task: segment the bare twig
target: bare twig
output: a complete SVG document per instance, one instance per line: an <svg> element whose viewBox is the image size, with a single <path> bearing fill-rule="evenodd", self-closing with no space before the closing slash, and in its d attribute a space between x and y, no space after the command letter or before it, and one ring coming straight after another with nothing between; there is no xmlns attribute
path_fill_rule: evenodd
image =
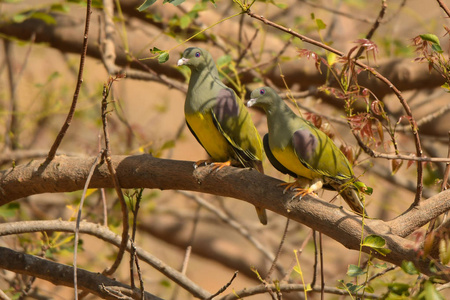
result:
<svg viewBox="0 0 450 300"><path fill-rule="evenodd" d="M279 245L278 250L273 261L271 266L267 274L265 279L266 281L269 280L277 264L277 261L281 253L284 242L285 241L289 226L289 218L287 218L285 228Z"/></svg>
<svg viewBox="0 0 450 300"><path fill-rule="evenodd" d="M12 59L11 46L11 41L8 39L4 39L5 57L6 65L8 73L10 92L9 119L6 123L5 142L5 147L13 150L17 149L18 145L18 135L17 104L16 93L19 82L27 65L36 36L35 32L33 32L30 39L30 43L26 53L19 71L18 71L16 76L14 78L15 71L12 65L13 61Z"/></svg>
<svg viewBox="0 0 450 300"><path fill-rule="evenodd" d="M78 299L78 295L77 274L77 259L79 235L79 230L81 218L81 213L84 202L88 188L92 178L94 172L100 158L103 154L103 151L100 151L93 163L91 167L85 184L80 202L77 213L76 224L74 243L73 266L74 266L73 270L74 278L73 276L74 284L74 291L75 299Z"/></svg>
<svg viewBox="0 0 450 300"><path fill-rule="evenodd" d="M447 15L449 18L450 16L450 11L449 9L442 0L437 0L437 1L439 5L444 11Z"/></svg>
<svg viewBox="0 0 450 300"><path fill-rule="evenodd" d="M365 38L369 40L370 40L375 32L379 26L386 12L387 6L387 2L386 0L382 0L381 9L377 18L372 26L370 30L366 35ZM357 59L360 57L364 50L364 48L362 47L360 47L354 58Z"/></svg>
<svg viewBox="0 0 450 300"><path fill-rule="evenodd" d="M87 51L88 41L88 36L90 23L91 13L91 4L92 0L87 0L86 15L84 35L82 50L80 58L80 63L78 77L77 82L70 109L65 121L52 146L49 152L47 157L47 161L51 161L55 157L57 150L63 139L70 125L72 120L75 113L78 97L81 87L83 80L83 73L85 60Z"/></svg>
<svg viewBox="0 0 450 300"><path fill-rule="evenodd" d="M142 293L144 291L143 286L142 276L141 275L137 257L136 256L136 249L134 245L136 239L137 223L137 219L141 200L144 189L140 189L140 190L135 192L130 198L134 196L136 200L134 207L131 204L131 208L133 216L132 232L131 237L132 249L130 257L130 284L133 289L135 287L134 278L134 265L136 262L136 265L140 282L141 289Z"/></svg>
<svg viewBox="0 0 450 300"><path fill-rule="evenodd" d="M206 299L207 300L211 300L215 297L224 292L232 283L237 276L238 275L238 271L235 271L235 272L230 280L217 292Z"/></svg>
<svg viewBox="0 0 450 300"><path fill-rule="evenodd" d="M111 267L103 271L103 275L111 275L116 271L120 264L124 254L128 240L129 234L128 232L129 230L128 209L122 192L121 187L116 171L111 162L111 152L109 144L109 133L107 127L107 104L108 106L107 100L110 90L115 79L110 79L108 89L105 84L104 87L102 101L102 119L105 143L105 150L103 156L107 164L114 186L117 195L121 206L123 227L122 230L122 243L118 253L115 261Z"/></svg>

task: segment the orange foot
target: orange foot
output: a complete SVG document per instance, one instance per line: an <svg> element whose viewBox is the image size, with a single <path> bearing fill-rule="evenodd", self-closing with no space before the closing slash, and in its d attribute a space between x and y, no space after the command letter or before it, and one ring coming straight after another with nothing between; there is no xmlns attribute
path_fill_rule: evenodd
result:
<svg viewBox="0 0 450 300"><path fill-rule="evenodd" d="M310 187L305 189L303 188L296 188L293 190L297 193L291 198L294 199L298 197L300 199L306 195L310 195L316 197L317 197L317 195L312 187Z"/></svg>
<svg viewBox="0 0 450 300"><path fill-rule="evenodd" d="M294 181L294 182L287 183L289 182L279 184L280 187L285 186L284 191L283 189L283 194L287 194L285 193L290 190L295 190L299 188L300 187L300 183L299 185L298 181Z"/></svg>
<svg viewBox="0 0 450 300"><path fill-rule="evenodd" d="M211 172L217 170L217 171L222 169L222 168L227 166L231 166L231 160L224 162L214 162L212 163L213 167L212 166Z"/></svg>

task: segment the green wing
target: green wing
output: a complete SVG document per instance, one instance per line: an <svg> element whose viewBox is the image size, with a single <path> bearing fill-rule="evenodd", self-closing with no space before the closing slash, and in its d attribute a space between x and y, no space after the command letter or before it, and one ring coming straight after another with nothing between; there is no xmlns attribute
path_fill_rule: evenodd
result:
<svg viewBox="0 0 450 300"><path fill-rule="evenodd" d="M234 91L228 88L222 88L219 92L216 98L216 102L211 111L214 123L217 128L222 134L231 146L236 156L235 159L241 162L243 166L248 166L255 167L254 162L257 161L262 161L262 143L259 135L252 121L248 112L245 108L241 100L236 97Z"/></svg>
<svg viewBox="0 0 450 300"><path fill-rule="evenodd" d="M292 145L297 156L304 166L322 175L338 180L347 180L353 178L354 176L351 166L347 159L330 138L324 133L305 120L301 119L302 123L298 130L295 131L292 137Z"/></svg>

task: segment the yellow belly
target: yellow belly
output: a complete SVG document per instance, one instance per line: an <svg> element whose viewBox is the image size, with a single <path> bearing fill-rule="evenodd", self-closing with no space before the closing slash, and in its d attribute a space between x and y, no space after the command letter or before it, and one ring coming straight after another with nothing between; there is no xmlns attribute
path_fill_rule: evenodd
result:
<svg viewBox="0 0 450 300"><path fill-rule="evenodd" d="M285 167L294 173L302 177L310 179L319 177L321 175L305 167L300 161L292 149L288 148L283 149L275 148L276 149L271 149L272 153L277 160Z"/></svg>
<svg viewBox="0 0 450 300"><path fill-rule="evenodd" d="M230 159L230 155L228 150L230 146L226 140L216 127L213 122L211 114L194 113L196 114L185 115L187 122L193 131L194 131L197 138L208 153L214 161L224 162Z"/></svg>

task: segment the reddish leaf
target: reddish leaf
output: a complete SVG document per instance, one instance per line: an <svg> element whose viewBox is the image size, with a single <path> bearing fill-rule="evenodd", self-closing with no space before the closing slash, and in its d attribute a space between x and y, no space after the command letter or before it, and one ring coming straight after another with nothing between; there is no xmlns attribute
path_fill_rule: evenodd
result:
<svg viewBox="0 0 450 300"><path fill-rule="evenodd" d="M417 161L411 160L410 159L407 163L407 168L406 166L407 169Z"/></svg>
<svg viewBox="0 0 450 300"><path fill-rule="evenodd" d="M391 160L391 171L392 175L397 174L395 173L399 170L403 163L403 160L398 159L395 159Z"/></svg>

